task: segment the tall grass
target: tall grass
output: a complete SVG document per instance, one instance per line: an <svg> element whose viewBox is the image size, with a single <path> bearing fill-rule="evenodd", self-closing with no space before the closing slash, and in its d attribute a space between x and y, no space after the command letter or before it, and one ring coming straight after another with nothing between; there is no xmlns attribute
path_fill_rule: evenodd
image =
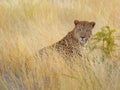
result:
<svg viewBox="0 0 120 90"><path fill-rule="evenodd" d="M50 55L41 60L41 58L35 54L42 48L50 45L59 40L66 35L69 31L73 29L74 25L73 23L74 19L82 20L95 21L96 25L93 31L93 35L94 34L99 31L102 26L108 25L116 29L116 35L120 34L119 30L120 26L120 11L119 13L120 4L119 0L110 0L112 1L104 0L99 1L95 0L37 0L1 0L0 3L0 90L37 90L46 89L44 81L45 76L50 76L49 90L120 90L120 70L119 61L120 57L119 55L120 49L116 50L115 55L110 58L103 58L100 50L95 49L94 53L87 49L83 51L83 58L73 58L76 60L70 65L66 64L66 61L55 52L53 50L53 56ZM116 43L120 44L117 40Z"/></svg>

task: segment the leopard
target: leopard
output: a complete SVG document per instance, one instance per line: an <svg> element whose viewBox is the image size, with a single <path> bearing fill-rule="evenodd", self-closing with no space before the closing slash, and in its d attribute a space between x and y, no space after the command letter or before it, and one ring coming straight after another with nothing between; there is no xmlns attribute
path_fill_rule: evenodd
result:
<svg viewBox="0 0 120 90"><path fill-rule="evenodd" d="M67 60L69 61L65 63L68 63L70 61L71 63L71 58L76 56L76 55L80 57L82 57L81 52L81 48L86 46L86 45L88 41L92 35L92 32L95 25L95 22L93 21L84 21L74 20L74 26L73 30L72 30L66 34L67 35L62 38L62 39L55 43L49 46L43 48L39 51L39 55L42 59L43 60L42 56L43 57L45 57L49 56L48 54L53 55L55 49L55 51L61 56L59 57L63 57L65 60L66 62ZM43 86L44 90L49 90L50 86L50 84L51 80L49 75L45 75L45 77L43 79ZM56 70L53 70L56 68L53 68L49 70L54 74L57 75L56 72ZM49 58L44 58L44 60L46 60ZM48 53L48 51L49 51L51 52ZM50 68L51 68L51 67L47 67ZM47 60L46 62L48 62ZM47 65L49 66L49 64ZM71 65L70 66L71 68Z"/></svg>
<svg viewBox="0 0 120 90"><path fill-rule="evenodd" d="M90 21L84 21L74 20L74 26L73 30L67 33L67 35L57 42L53 44L50 46L44 48L39 51L39 54L42 55L46 53L47 55L47 50L52 49L53 52L53 49L57 51L62 57L72 57L76 55L81 56L82 56L81 53L80 49L82 48L80 47L85 47L88 41L92 35L92 32L95 25L95 22L93 21L88 22Z"/></svg>

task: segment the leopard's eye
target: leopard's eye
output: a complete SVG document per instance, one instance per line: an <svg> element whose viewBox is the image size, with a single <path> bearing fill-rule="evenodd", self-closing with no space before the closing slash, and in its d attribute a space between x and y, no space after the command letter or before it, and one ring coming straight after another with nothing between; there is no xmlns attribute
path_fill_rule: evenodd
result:
<svg viewBox="0 0 120 90"><path fill-rule="evenodd" d="M91 30L86 30L86 32L89 32Z"/></svg>
<svg viewBox="0 0 120 90"><path fill-rule="evenodd" d="M81 31L81 29L78 30Z"/></svg>

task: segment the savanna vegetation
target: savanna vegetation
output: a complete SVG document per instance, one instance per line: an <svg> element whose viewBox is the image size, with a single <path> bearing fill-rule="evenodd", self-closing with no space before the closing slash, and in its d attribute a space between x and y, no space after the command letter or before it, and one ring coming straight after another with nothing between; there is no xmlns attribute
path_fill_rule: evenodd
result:
<svg viewBox="0 0 120 90"><path fill-rule="evenodd" d="M119 12L120 4L120 0L61 0L0 0L0 90L42 90L46 89L44 86L44 79L45 75L50 77L50 84L48 90L120 90L120 41L120 10ZM68 32L72 30L74 26L73 21L76 19L80 20L95 21L96 25L93 31L93 35L85 49L82 50L82 58L73 58L75 61L69 64L66 64L65 60L61 57L55 51L51 51L55 53L53 55L49 55L43 59L39 58L38 51L42 48L50 45L64 37Z"/></svg>

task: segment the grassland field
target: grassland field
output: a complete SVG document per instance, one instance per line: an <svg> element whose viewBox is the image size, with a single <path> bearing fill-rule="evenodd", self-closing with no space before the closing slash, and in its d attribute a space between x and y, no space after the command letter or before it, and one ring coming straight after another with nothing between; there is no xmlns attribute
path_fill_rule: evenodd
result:
<svg viewBox="0 0 120 90"><path fill-rule="evenodd" d="M73 62L73 66L71 69L65 62L63 58L59 56L55 51L54 57L50 56L47 57L43 60L35 54L42 48L50 45L58 41L64 37L67 33L73 29L74 25L73 21L76 19L81 20L91 21L95 21L96 25L93 31L93 35L99 31L100 31L103 26L107 25L117 30L116 31L115 36L120 35L120 0L0 0L0 90L45 90L44 86L43 79L46 75L50 77L50 86L48 90L120 90L120 50L118 47L111 58L104 58L101 51L97 49L93 51L88 50L83 50L83 59L75 58L75 62ZM116 40L116 44L120 45L120 42ZM52 72L53 68L56 72Z"/></svg>

